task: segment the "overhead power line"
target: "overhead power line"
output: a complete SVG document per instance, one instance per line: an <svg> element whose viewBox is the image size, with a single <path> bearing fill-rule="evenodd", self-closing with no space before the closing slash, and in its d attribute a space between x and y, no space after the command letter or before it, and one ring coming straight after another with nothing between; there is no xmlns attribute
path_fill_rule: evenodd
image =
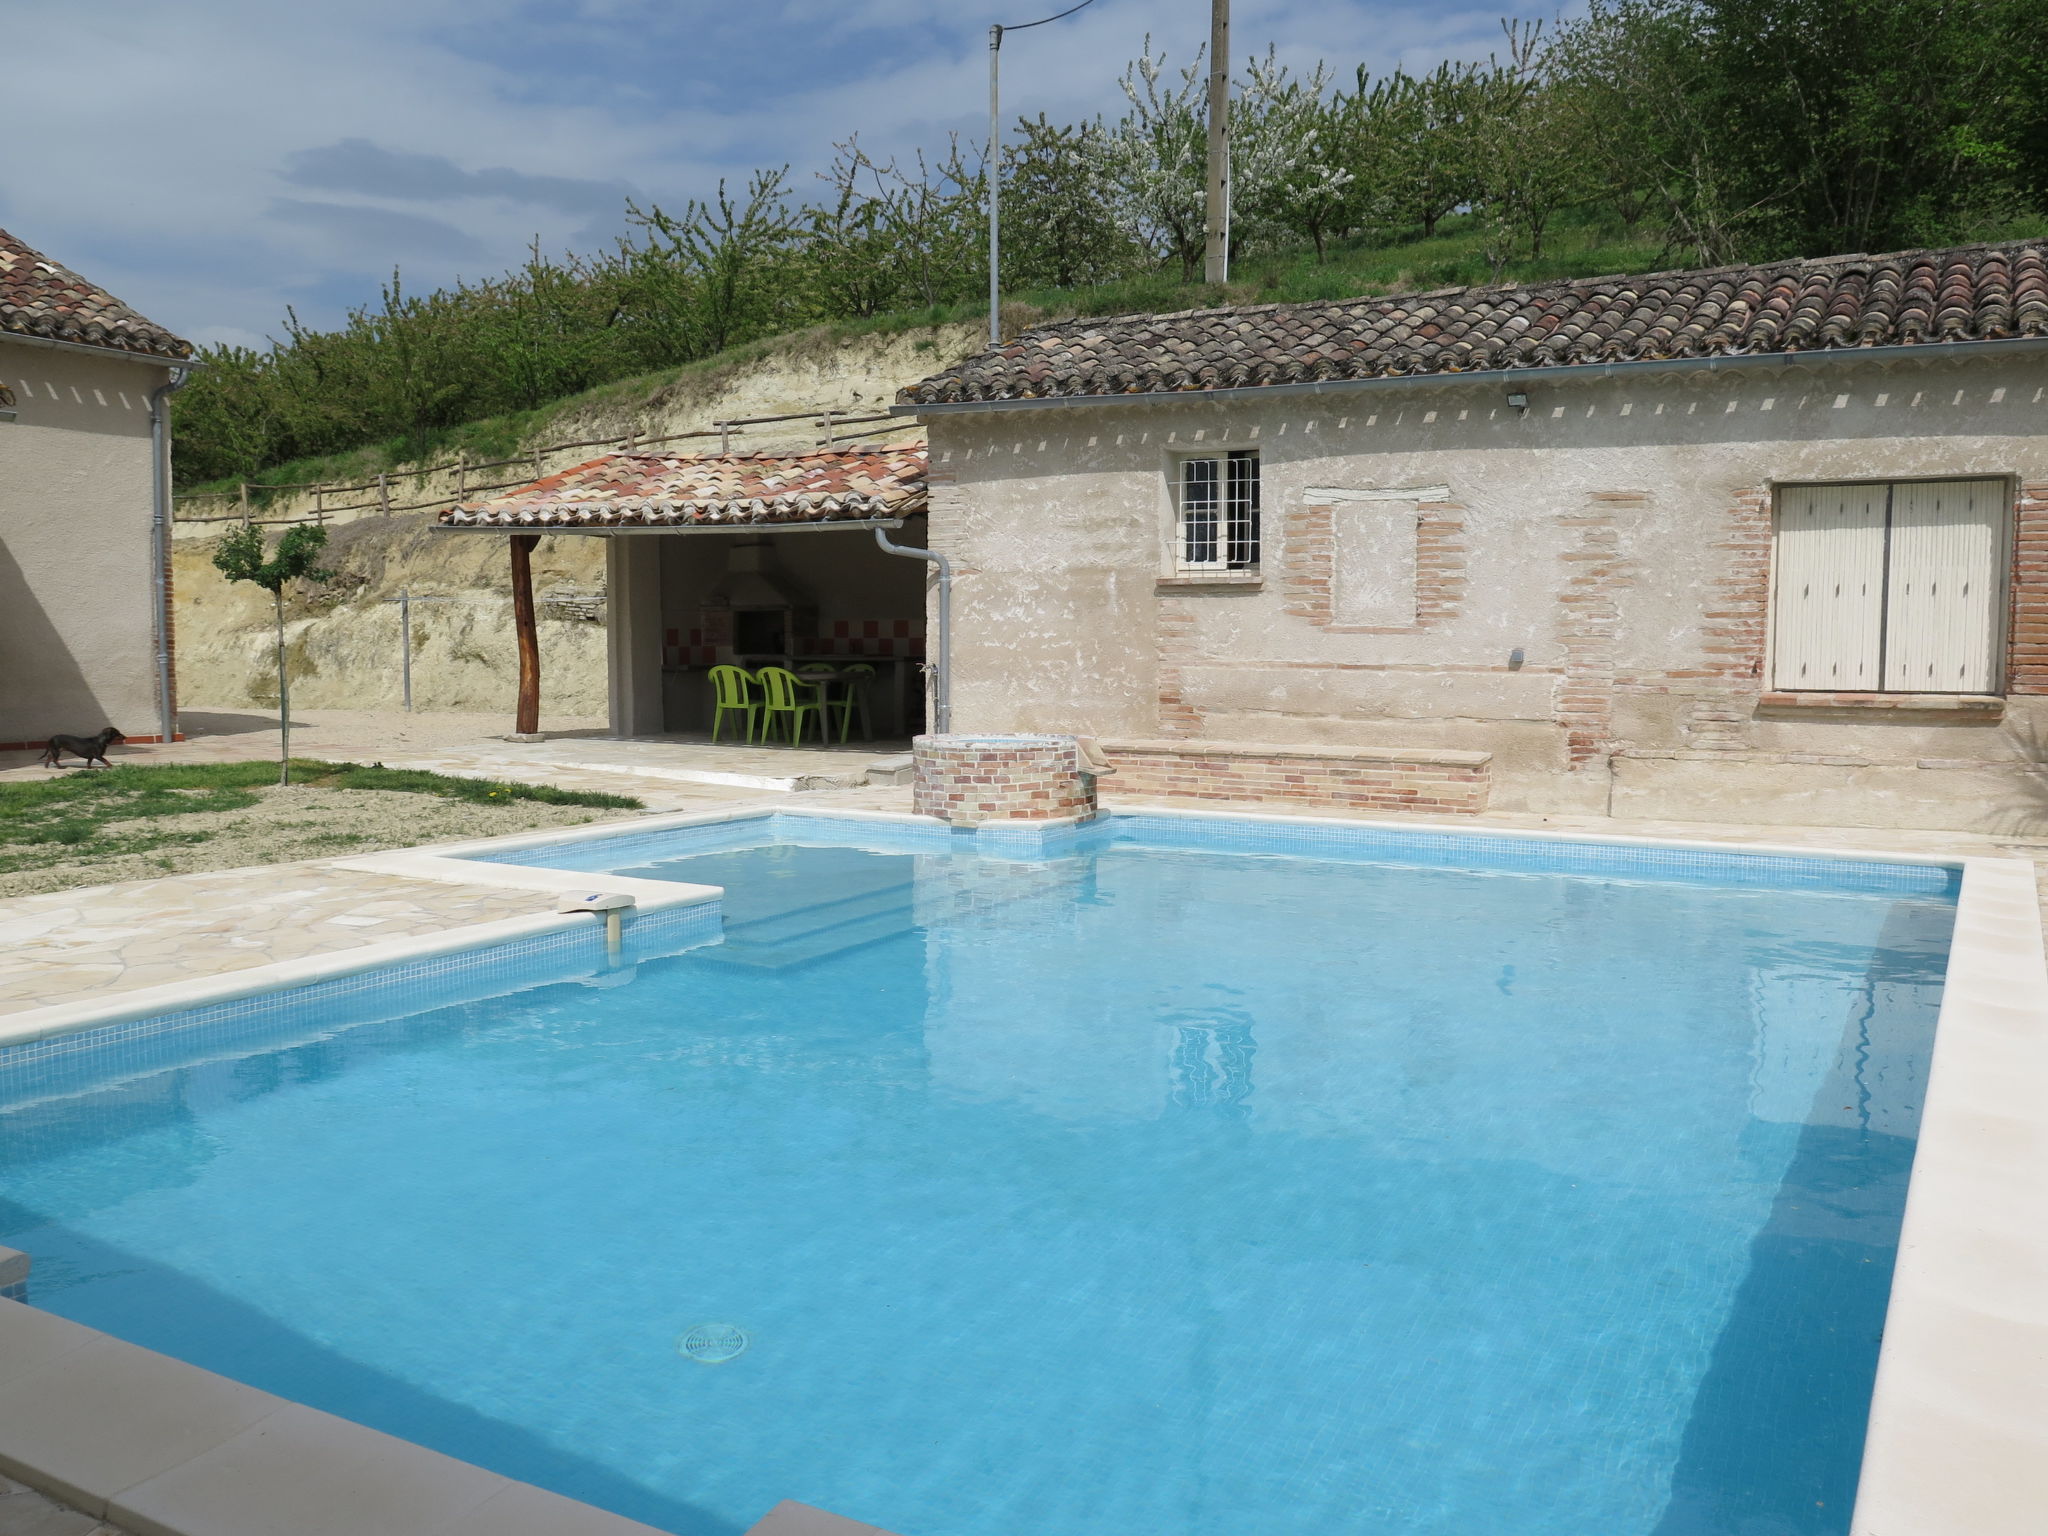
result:
<svg viewBox="0 0 2048 1536"><path fill-rule="evenodd" d="M990 27L989 244L989 335L991 347L1000 346L1000 196L1002 139L999 111L999 63L1002 40L1006 32L1025 30L1059 20L1093 4L1095 0L1081 0L1077 5L1032 22L1007 27L998 23Z"/></svg>

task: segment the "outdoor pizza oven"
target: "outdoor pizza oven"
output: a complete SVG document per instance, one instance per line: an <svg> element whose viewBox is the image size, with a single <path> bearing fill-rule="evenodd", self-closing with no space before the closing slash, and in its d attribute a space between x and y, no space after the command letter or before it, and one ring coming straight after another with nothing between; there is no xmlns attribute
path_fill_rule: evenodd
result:
<svg viewBox="0 0 2048 1536"><path fill-rule="evenodd" d="M763 538L730 543L725 574L706 596L702 610L706 636L724 641L737 661L786 659L793 655L797 636L815 626L815 605L806 593L790 581L774 563L770 544Z"/></svg>

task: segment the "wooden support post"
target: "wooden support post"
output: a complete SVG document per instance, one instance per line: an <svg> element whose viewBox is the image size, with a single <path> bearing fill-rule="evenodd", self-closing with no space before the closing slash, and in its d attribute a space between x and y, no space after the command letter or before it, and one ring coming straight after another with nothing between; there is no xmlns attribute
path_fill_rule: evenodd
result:
<svg viewBox="0 0 2048 1536"><path fill-rule="evenodd" d="M515 724L515 733L525 737L539 732L540 663L531 570L531 553L538 540L538 534L514 534L510 538L512 594L519 663L519 677Z"/></svg>
<svg viewBox="0 0 2048 1536"><path fill-rule="evenodd" d="M381 513L387 516L390 512L388 477L386 473L380 472L377 479L377 488Z"/></svg>
<svg viewBox="0 0 2048 1536"><path fill-rule="evenodd" d="M459 452L456 467L458 501L465 501L467 497L467 452L466 448Z"/></svg>
<svg viewBox="0 0 2048 1536"><path fill-rule="evenodd" d="M239 500L241 517L245 521L249 520L249 487L247 482L241 482L239 488Z"/></svg>

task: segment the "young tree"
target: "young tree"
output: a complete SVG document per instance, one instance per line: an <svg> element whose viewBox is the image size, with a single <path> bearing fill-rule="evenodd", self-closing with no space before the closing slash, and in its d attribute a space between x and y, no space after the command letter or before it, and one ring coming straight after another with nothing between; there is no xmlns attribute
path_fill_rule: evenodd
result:
<svg viewBox="0 0 2048 1536"><path fill-rule="evenodd" d="M290 763L288 675L282 592L286 583L295 580L328 581L334 573L316 567L315 561L327 542L326 528L302 524L290 528L280 537L274 556L266 561L263 534L253 523L245 523L224 536L212 559L215 566L229 581L249 581L269 591L273 595L276 630L276 657L279 683L281 745L280 784L290 784Z"/></svg>
<svg viewBox="0 0 2048 1536"><path fill-rule="evenodd" d="M2048 9L2037 0L1671 0L1709 67L1702 83L1722 162L1739 200L1764 210L1749 241L1757 254L1818 254L1889 249L1966 237L2024 207L2028 187L2041 185L2039 154L2048 128L2043 59L2048 53Z"/></svg>
<svg viewBox="0 0 2048 1536"><path fill-rule="evenodd" d="M1589 199L1597 189L1575 131L1578 122L1561 107L1540 25L1528 27L1507 23L1508 58L1490 58L1475 76L1480 85L1470 123L1477 210L1482 216L1485 250L1495 280L1526 239L1531 259L1541 259L1548 224L1558 210Z"/></svg>
<svg viewBox="0 0 2048 1536"><path fill-rule="evenodd" d="M1244 203L1251 229L1278 237L1306 237L1314 246L1318 265L1326 260L1327 239L1355 227L1361 214L1357 176L1344 162L1347 139L1358 131L1355 105L1348 97L1326 97L1330 74L1321 64L1306 80L1295 80L1269 49L1268 57L1249 61L1244 88L1243 126L1234 130L1264 150L1268 158Z"/></svg>
<svg viewBox="0 0 2048 1536"><path fill-rule="evenodd" d="M260 351L227 344L201 349L200 358L204 366L191 373L187 387L174 398L178 468L184 480L249 479L282 457L285 439L277 413L275 350Z"/></svg>
<svg viewBox="0 0 2048 1536"><path fill-rule="evenodd" d="M1098 120L1069 127L1052 124L1043 116L1017 121L1017 140L1006 146L1002 212L1004 288L1075 287L1112 280L1139 271L1147 255L1118 221L1116 192L1106 169L1105 131Z"/></svg>
<svg viewBox="0 0 2048 1536"><path fill-rule="evenodd" d="M1724 102L1715 42L1696 0L1592 0L1583 16L1565 23L1551 50L1551 104L1580 153L1585 171L1601 188L1629 234L1644 217L1662 224L1669 248L1696 265L1724 264L1740 259L1793 185L1788 177L1750 179L1742 167L1748 154L1723 132Z"/></svg>
<svg viewBox="0 0 2048 1536"><path fill-rule="evenodd" d="M1206 81L1201 66L1203 51L1198 49L1194 63L1179 72L1178 85L1164 77L1165 55L1151 56L1148 34L1143 55L1128 66L1121 83L1131 109L1109 129L1103 143L1103 167L1111 183L1119 189L1120 212L1127 231L1162 258L1178 264L1183 282L1192 282L1205 249L1206 139Z"/></svg>
<svg viewBox="0 0 2048 1536"><path fill-rule="evenodd" d="M643 209L629 201L628 218L645 232L641 253L642 299L660 308L679 355L673 361L692 361L771 330L788 303L786 284L777 282L799 230L788 206L787 166L753 173L743 200L734 201L722 179L712 201L690 200L680 216L672 216L655 204Z"/></svg>
<svg viewBox="0 0 2048 1536"><path fill-rule="evenodd" d="M1131 109L1105 132L1100 151L1105 180L1120 190L1120 210L1126 230L1163 259L1180 265L1183 281L1192 283L1206 247L1207 81L1201 49L1173 83L1165 78L1166 55L1152 56L1148 35L1144 54L1128 66L1121 83ZM1308 81L1294 83L1270 52L1266 60L1253 59L1237 84L1230 139L1232 248L1249 245L1272 232L1273 210L1287 200L1286 183L1297 178L1296 196L1314 199L1342 180L1340 169L1321 159L1313 116L1329 77L1321 67Z"/></svg>
<svg viewBox="0 0 2048 1536"><path fill-rule="evenodd" d="M1477 193L1477 149L1473 141L1473 124L1485 106L1486 87L1478 65L1445 61L1430 75L1417 78L1398 71L1374 87L1364 107L1374 125L1389 213L1403 221L1420 225L1423 239L1433 238L1440 219L1471 202Z"/></svg>

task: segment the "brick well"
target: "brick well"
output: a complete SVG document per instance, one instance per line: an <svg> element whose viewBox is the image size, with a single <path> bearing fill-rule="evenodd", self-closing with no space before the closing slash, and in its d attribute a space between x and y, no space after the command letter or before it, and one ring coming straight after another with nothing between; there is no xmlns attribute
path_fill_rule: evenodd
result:
<svg viewBox="0 0 2048 1536"><path fill-rule="evenodd" d="M1059 736L1001 736L927 735L914 738L914 810L919 814L935 816L960 826L992 822L1065 820L1089 817L1096 811L1095 778L1082 773L1075 738Z"/></svg>

